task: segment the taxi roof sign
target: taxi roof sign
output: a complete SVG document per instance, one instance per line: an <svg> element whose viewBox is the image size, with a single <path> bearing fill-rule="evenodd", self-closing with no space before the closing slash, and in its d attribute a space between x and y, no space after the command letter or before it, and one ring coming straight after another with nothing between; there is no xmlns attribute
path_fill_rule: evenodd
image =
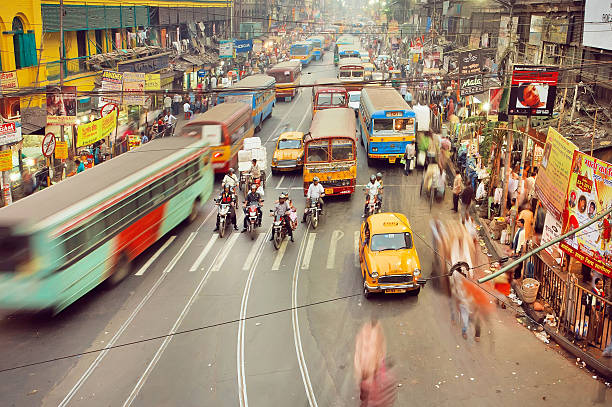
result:
<svg viewBox="0 0 612 407"><path fill-rule="evenodd" d="M399 226L399 222L397 221L384 221L383 224L385 226Z"/></svg>

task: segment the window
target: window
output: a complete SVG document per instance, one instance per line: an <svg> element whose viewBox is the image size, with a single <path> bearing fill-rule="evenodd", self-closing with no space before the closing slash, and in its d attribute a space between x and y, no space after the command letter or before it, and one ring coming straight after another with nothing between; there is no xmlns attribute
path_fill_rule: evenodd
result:
<svg viewBox="0 0 612 407"><path fill-rule="evenodd" d="M359 102L361 94L358 92L357 92L349 95L349 102Z"/></svg>
<svg viewBox="0 0 612 407"><path fill-rule="evenodd" d="M357 78L362 78L363 76L363 71L352 71L352 77Z"/></svg>
<svg viewBox="0 0 612 407"><path fill-rule="evenodd" d="M351 76L351 71L343 70L341 70L339 74L339 78L342 79L350 78Z"/></svg>
<svg viewBox="0 0 612 407"><path fill-rule="evenodd" d="M33 31L24 32L23 23L19 17L15 17L12 23L13 39L15 62L16 69L37 65L36 43L34 33Z"/></svg>
<svg viewBox="0 0 612 407"><path fill-rule="evenodd" d="M237 129L230 135L231 139L231 144L234 144L239 141L243 138L246 132L247 127L247 123L245 123Z"/></svg>
<svg viewBox="0 0 612 407"><path fill-rule="evenodd" d="M387 234L377 234L372 237L371 246L372 251L394 250L405 249L412 249L412 237L410 233L389 233Z"/></svg>
<svg viewBox="0 0 612 407"><path fill-rule="evenodd" d="M317 162L328 161L329 151L328 153L329 147L327 139L320 141L313 141L308 144L307 151L307 163Z"/></svg>
<svg viewBox="0 0 612 407"><path fill-rule="evenodd" d="M415 121L416 120L412 118L408 118L406 119L395 119L395 122L394 127L396 131L414 131L415 127L414 125Z"/></svg>
<svg viewBox="0 0 612 407"><path fill-rule="evenodd" d="M374 119L374 131L381 131L388 130L392 131L394 127L393 126L393 119Z"/></svg>
<svg viewBox="0 0 612 407"><path fill-rule="evenodd" d="M278 147L276 147L280 150L289 149L299 149L301 146L301 141L299 140L285 139L281 139L280 141L279 139Z"/></svg>
<svg viewBox="0 0 612 407"><path fill-rule="evenodd" d="M351 141L342 139L332 140L332 160L337 161L352 160L354 159L353 148L353 144Z"/></svg>

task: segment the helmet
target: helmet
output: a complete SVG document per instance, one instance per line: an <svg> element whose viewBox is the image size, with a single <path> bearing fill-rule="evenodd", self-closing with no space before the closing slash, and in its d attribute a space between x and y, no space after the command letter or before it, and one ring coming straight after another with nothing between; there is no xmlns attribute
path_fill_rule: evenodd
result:
<svg viewBox="0 0 612 407"><path fill-rule="evenodd" d="M224 190L228 190L230 189L230 185L226 183L225 185L224 183Z"/></svg>
<svg viewBox="0 0 612 407"><path fill-rule="evenodd" d="M285 193L281 193L279 197L279 199L287 199L287 195Z"/></svg>
<svg viewBox="0 0 612 407"><path fill-rule="evenodd" d="M228 172L231 174L232 174L236 171L232 168L229 168Z"/></svg>
<svg viewBox="0 0 612 407"><path fill-rule="evenodd" d="M382 174L379 172L376 174L376 178L382 178Z"/></svg>
<svg viewBox="0 0 612 407"><path fill-rule="evenodd" d="M376 177L373 173L370 177L370 181L375 181L376 179Z"/></svg>
<svg viewBox="0 0 612 407"><path fill-rule="evenodd" d="M319 182L319 178L315 176L313 179L313 182Z"/></svg>
<svg viewBox="0 0 612 407"><path fill-rule="evenodd" d="M256 190L257 188L257 184L253 183L252 183L250 187L252 190Z"/></svg>

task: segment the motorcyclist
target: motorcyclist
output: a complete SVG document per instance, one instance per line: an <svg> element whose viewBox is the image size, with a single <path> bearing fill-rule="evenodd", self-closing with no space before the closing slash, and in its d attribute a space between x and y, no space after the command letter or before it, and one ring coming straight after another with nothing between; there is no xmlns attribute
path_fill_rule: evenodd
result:
<svg viewBox="0 0 612 407"><path fill-rule="evenodd" d="M323 186L319 182L319 178L314 176L313 180L308 189L306 200L306 206L302 220L302 224L306 222L306 215L311 204L311 200L316 200L321 208L321 215L323 212L323 201L322 197L326 195L325 194Z"/></svg>
<svg viewBox="0 0 612 407"><path fill-rule="evenodd" d="M222 187L225 187L225 185L229 185L230 189L235 193L235 189L239 182L239 180L233 168L229 168L228 172L224 177L222 181Z"/></svg>
<svg viewBox="0 0 612 407"><path fill-rule="evenodd" d="M244 210L243 208L245 214L243 228L242 233L247 231L248 218L247 214L248 208L251 204L257 204L257 209L258 217L257 226L259 227L261 226L262 216L261 206L263 202L261 196L257 191L257 185L253 183L251 186L250 192L248 193L244 203Z"/></svg>
<svg viewBox="0 0 612 407"><path fill-rule="evenodd" d="M363 216L364 218L368 216L368 205L370 198L371 197L375 197L379 194L380 184L377 182L376 177L373 173L370 178L370 182L365 186L366 198L364 209L364 214Z"/></svg>
<svg viewBox="0 0 612 407"><path fill-rule="evenodd" d="M233 225L234 230L238 230L236 223L236 211L235 213L236 200L235 196L231 190L229 185L226 184L223 188L223 190L217 200L217 204L229 204L229 211L230 219ZM217 215L216 227L213 231L219 231L219 226L220 218L218 213Z"/></svg>
<svg viewBox="0 0 612 407"><path fill-rule="evenodd" d="M257 164L257 160L256 159L252 159L252 165L250 168L248 173L250 174L251 178L251 183L256 183L256 181L260 179L261 175L261 171L258 166Z"/></svg>
<svg viewBox="0 0 612 407"><path fill-rule="evenodd" d="M284 218L285 222L285 226L288 234L290 238L291 242L294 242L293 236L292 229L290 225L291 223L289 215L291 208L287 201L287 196L285 193L281 193L279 197L279 201L277 202L273 211L272 216L278 216ZM274 235L271 235L270 240L273 240Z"/></svg>
<svg viewBox="0 0 612 407"><path fill-rule="evenodd" d="M379 186L379 190L377 195L378 205L380 207L382 207L383 195L383 191L384 187L383 186L382 175L379 171L376 175L376 182L378 182Z"/></svg>

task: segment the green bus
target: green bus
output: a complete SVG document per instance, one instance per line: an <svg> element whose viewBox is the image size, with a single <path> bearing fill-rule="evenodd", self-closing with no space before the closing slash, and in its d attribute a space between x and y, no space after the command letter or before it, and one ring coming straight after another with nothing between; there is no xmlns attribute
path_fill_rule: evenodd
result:
<svg viewBox="0 0 612 407"><path fill-rule="evenodd" d="M174 137L155 140L18 201L0 210L0 308L10 310L48 311L59 312L106 280L109 285L116 285L131 273L131 261L184 220L194 221L203 203L208 200L212 191L214 178L209 147L218 135L209 133L208 139L188 137Z"/></svg>

